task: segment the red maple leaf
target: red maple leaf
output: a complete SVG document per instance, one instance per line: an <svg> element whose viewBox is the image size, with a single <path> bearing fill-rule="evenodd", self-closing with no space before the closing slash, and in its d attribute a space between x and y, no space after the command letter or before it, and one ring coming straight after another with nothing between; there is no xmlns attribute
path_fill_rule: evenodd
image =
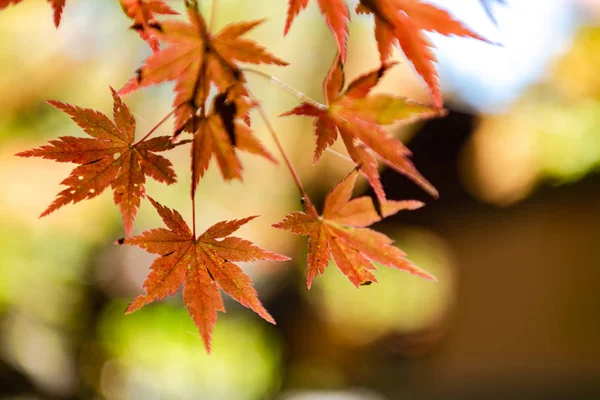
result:
<svg viewBox="0 0 600 400"><path fill-rule="evenodd" d="M134 21L132 28L138 32L141 38L147 42L154 52L159 51L159 40L151 33L150 26L157 24L154 18L154 14L171 15L179 14L162 0L120 0L122 8L126 15L133 19Z"/></svg>
<svg viewBox="0 0 600 400"><path fill-rule="evenodd" d="M237 117L247 115L247 110L253 104L240 102L241 98L228 99L228 92L215 95L210 113L205 117L194 118L191 122L196 125L190 130L195 132L191 151L192 159L192 194L194 194L199 181L207 169L214 154L219 166L223 179L227 181L235 179L242 180L241 172L242 166L235 150L242 150L262 156L277 165L277 160L264 148L249 126Z"/></svg>
<svg viewBox="0 0 600 400"><path fill-rule="evenodd" d="M39 217L45 216L71 202L75 203L98 196L110 185L113 190L115 203L119 206L123 219L126 235L130 234L141 199L145 194L145 177L149 176L162 183L171 184L176 182L176 175L169 160L154 153L174 148L168 136L157 137L134 144L135 132L135 119L128 108L111 87L114 103L114 124L106 115L93 110L74 106L56 101L48 101L51 105L71 116L72 120L93 138L63 137L50 141L48 145L16 154L22 157L40 157L61 162L67 162L79 164L66 179L60 183L68 187L60 192L55 200Z"/></svg>
<svg viewBox="0 0 600 400"><path fill-rule="evenodd" d="M276 228L288 230L298 235L309 236L307 262L308 266L307 285L309 290L316 275L323 273L332 257L339 268L357 288L377 281L372 271L376 269L370 260L399 269L429 280L436 280L433 276L415 266L405 258L406 254L392 245L393 241L385 235L365 227L381 220L370 197L361 197L350 200L357 176L355 169L329 193L326 199L322 216L319 216L313 208L309 208L308 212L295 212L289 215L282 221L272 226ZM390 216L401 210L412 210L424 205L417 201L386 201L382 206L383 216Z"/></svg>
<svg viewBox="0 0 600 400"><path fill-rule="evenodd" d="M341 59L345 61L347 49L348 25L350 18L348 9L345 0L318 0L319 7L324 16L329 27L334 35ZM283 35L287 34L295 17L308 5L309 0L289 0L289 5L286 22Z"/></svg>
<svg viewBox="0 0 600 400"><path fill-rule="evenodd" d="M217 320L217 311L225 311L219 288L246 307L251 309L267 321L275 324L274 320L264 308L259 299L250 279L234 262L246 262L258 260L286 261L288 257L260 249L248 241L235 237L229 236L256 216L238 220L219 222L196 238L179 213L161 205L148 197L168 228L153 229L133 238L120 240L117 243L141 247L150 253L161 255L151 265L151 271L144 283L146 294L136 297L127 308L126 313L134 312L147 304L175 294L183 284L183 301L200 332L207 352L210 353L212 332Z"/></svg>
<svg viewBox="0 0 600 400"><path fill-rule="evenodd" d="M314 157L315 164L325 149L335 142L339 134L342 138L350 156L367 178L380 200L385 201L385 194L381 184L376 160L372 152L377 154L391 167L410 178L434 196L438 196L437 190L420 174L409 159L411 152L381 126L401 120L439 116L441 111L389 94L376 94L368 96L370 91L393 64L385 63L378 69L360 76L348 85L347 89L343 93L344 81L343 63L336 58L324 82L324 89L327 106L323 107L319 105L305 103L282 115L302 115L316 117L314 128L317 142Z"/></svg>
<svg viewBox="0 0 600 400"><path fill-rule="evenodd" d="M66 0L47 0L47 2L51 4L54 12L54 22L56 27L58 27L60 23L63 10L64 6L65 6ZM10 5L14 5L19 3L23 0L0 0L0 10L4 9Z"/></svg>
<svg viewBox="0 0 600 400"><path fill-rule="evenodd" d="M441 108L443 104L437 71L434 64L437 60L432 50L434 46L423 32L435 32L447 36L452 35L473 38L488 42L484 38L472 31L446 11L418 0L361 0L356 11L360 13L370 13L374 15L375 23L375 35L382 64L390 59L392 48L395 44L399 44L406 57L413 65L416 71L425 81L432 95L434 105Z"/></svg>
<svg viewBox="0 0 600 400"><path fill-rule="evenodd" d="M283 66L289 64L273 55L254 41L240 37L264 21L237 22L229 25L216 34L209 33L204 17L198 11L197 1L188 0L186 4L190 23L178 21L165 21L152 28L153 33L162 41L168 42L170 46L150 56L139 70L137 74L120 92L124 94L139 88L174 80L175 84L176 129L182 127L204 104L208 96L212 81L221 93L232 87L245 83L245 79L236 62L274 64Z"/></svg>

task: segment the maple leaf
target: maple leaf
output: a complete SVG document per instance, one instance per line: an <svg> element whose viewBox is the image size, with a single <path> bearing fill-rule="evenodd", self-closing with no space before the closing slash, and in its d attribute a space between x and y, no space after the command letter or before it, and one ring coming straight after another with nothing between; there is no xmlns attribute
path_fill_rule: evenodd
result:
<svg viewBox="0 0 600 400"><path fill-rule="evenodd" d="M54 14L54 21L56 28L60 25L62 13L66 2L66 0L46 0L52 6ZM15 5L21 2L23 0L0 0L0 10L4 9L10 5Z"/></svg>
<svg viewBox="0 0 600 400"><path fill-rule="evenodd" d="M162 0L120 0L121 6L125 14L135 21L131 28L137 31L142 39L146 41L154 52L159 51L159 43L157 38L152 33L150 29L152 25L156 26L156 22L154 19L154 14L171 15L179 14Z"/></svg>
<svg viewBox="0 0 600 400"><path fill-rule="evenodd" d="M192 120L197 125L192 128L195 133L191 150L192 160L192 196L195 192L198 182L208 168L211 159L214 154L219 166L223 179L228 181L234 179L242 180L241 174L242 168L241 163L236 153L236 149L242 150L262 156L273 163L278 164L277 160L264 148L258 139L254 136L250 127L237 118L240 114L245 115L247 111L243 108L237 107L241 102L228 100L228 93L224 92L214 97L213 104L210 112L206 117Z"/></svg>
<svg viewBox="0 0 600 400"><path fill-rule="evenodd" d="M347 177L335 186L331 192L327 195L322 216L318 215L314 208L309 208L307 212L295 212L285 217L283 221L273 225L275 228L288 230L297 235L309 236L307 262L308 267L307 278L307 285L310 290L313 279L324 271L332 257L339 268L357 288L377 281L372 271L376 269L370 260L398 269L429 280L436 280L433 276L415 266L405 258L406 254L397 248L391 245L393 241L385 235L365 227L381 220L370 197L361 197L350 200L357 176L357 170L353 170ZM416 201L386 201L382 206L384 216L390 216L402 210L412 210L422 207L423 203Z"/></svg>
<svg viewBox="0 0 600 400"><path fill-rule="evenodd" d="M397 43L429 88L432 95L434 105L440 108L444 105L439 85L438 74L434 64L437 60L433 52L433 45L423 32L435 32L447 36L453 35L463 37L468 37L488 42L489 41L468 28L446 11L418 0L361 0L356 10L359 13L369 13L374 15L375 23L375 35L382 64L390 59L393 46Z"/></svg>
<svg viewBox="0 0 600 400"><path fill-rule="evenodd" d="M316 136L315 163L319 160L324 150L335 142L339 134L342 138L350 156L371 184L379 200L385 201L385 195L380 179L376 161L373 152L380 156L386 164L410 178L436 198L439 193L417 170L409 158L412 152L382 127L397 121L418 118L426 118L443 115L441 111L388 94L367 95L394 63L385 63L378 69L360 76L350 83L345 92L342 92L345 80L342 61L337 57L324 82L326 106L304 103L283 115L301 115L315 117L314 130Z"/></svg>
<svg viewBox="0 0 600 400"><path fill-rule="evenodd" d="M59 193L54 201L39 217L45 216L70 203L75 203L98 196L110 185L113 190L115 203L119 206L123 219L126 235L130 234L141 199L145 194L145 177L148 176L162 183L171 184L176 182L176 175L169 160L155 153L174 148L168 136L157 137L134 144L135 132L135 119L128 108L111 87L114 104L114 124L106 115L93 110L74 106L56 101L48 101L51 105L64 112L92 138L62 137L38 148L18 153L19 157L40 157L61 162L67 162L79 164L61 184L68 187Z"/></svg>
<svg viewBox="0 0 600 400"><path fill-rule="evenodd" d="M319 7L324 16L329 27L334 35L341 59L345 61L347 49L348 27L348 23L350 19L349 12L345 0L318 0ZM292 23L295 18L303 9L307 7L309 0L289 0L289 6L283 35L287 35Z"/></svg>
<svg viewBox="0 0 600 400"><path fill-rule="evenodd" d="M127 308L126 313L134 312L147 304L175 294L183 284L183 300L201 335L207 352L210 353L212 332L217 320L217 311L225 311L219 287L236 301L255 312L269 322L275 324L274 320L263 307L249 277L233 262L245 262L261 260L286 261L288 257L267 251L255 246L250 242L230 235L257 216L231 221L218 222L196 238L179 213L161 205L148 197L168 229L162 228L150 230L132 238L119 240L117 243L140 247L151 253L160 255L151 266L151 271L143 284L146 293L135 298Z"/></svg>
<svg viewBox="0 0 600 400"><path fill-rule="evenodd" d="M151 27L154 34L161 40L167 42L170 46L150 56L139 70L136 77L129 81L119 93L125 94L143 87L170 81L176 81L175 89L176 95L173 106L176 107L176 130L184 125L205 102L208 96L211 82L222 92L233 86L240 86L246 81L236 62L263 64L289 65L288 63L271 54L262 46L253 41L240 37L264 21L237 22L226 26L216 34L211 34L202 15L198 11L197 1L186 0L187 12L190 22L170 21L161 22L156 28Z"/></svg>

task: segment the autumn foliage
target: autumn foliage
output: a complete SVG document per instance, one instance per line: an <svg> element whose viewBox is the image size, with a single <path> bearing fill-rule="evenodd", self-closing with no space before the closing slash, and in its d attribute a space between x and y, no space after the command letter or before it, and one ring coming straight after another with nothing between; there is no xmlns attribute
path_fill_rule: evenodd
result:
<svg viewBox="0 0 600 400"><path fill-rule="evenodd" d="M330 192L326 199L322 215L318 214L312 205L307 206L307 212L295 212L289 215L281 222L274 225L276 228L288 230L296 234L309 236L308 244L309 250L307 258L308 271L307 278L307 285L309 289L315 276L322 273L332 257L338 267L356 287L367 285L377 281L371 271L376 269L369 259L391 267L399 269L429 280L436 280L433 276L419 269L404 258L406 254L391 244L392 240L384 235L366 227L382 219L381 214L385 217L395 214L400 211L420 208L423 204L417 201L384 201L381 212L377 212L370 197L361 197L350 200L357 176L355 169Z"/></svg>
<svg viewBox="0 0 600 400"><path fill-rule="evenodd" d="M354 17L345 0L315 0L335 40L338 54L331 54L332 66L323 81L324 105L295 90L300 101L299 105L283 115L313 117L316 142L314 163L339 137L355 167L327 196L322 213L315 208L257 98L246 85L246 75L252 73L276 80L246 64L271 64L283 67L289 64L244 35L261 24L262 20L234 22L215 33L199 9L198 0L184 0L185 20L169 17L178 13L164 0L120 0L123 12L132 20L132 27L153 51L131 78L118 92L111 88L114 106L112 119L96 111L54 101L48 103L68 115L89 137L60 137L41 147L16 154L22 157L36 157L77 164L70 175L61 182L65 187L41 215L45 216L68 204L96 197L109 187L122 215L125 237L116 243L140 247L157 256L144 283L145 294L136 297L127 308L128 313L178 292L182 286L184 303L198 328L208 352L218 311L225 311L220 290L272 323L276 323L260 302L250 279L235 263L263 260L286 261L288 257L264 250L245 240L230 235L255 217L219 222L198 235L195 220L189 226L178 212L158 203L145 192L146 177L168 185L176 182L176 172L164 154L178 146L189 146L191 171L190 194L195 217L195 199L197 186L214 159L224 181L243 180L243 167L238 156L240 150L265 158L275 167L280 164L288 168L300 194L304 210L293 212L273 227L308 237L307 286L333 261L356 288L376 282L374 262L431 280L436 278L411 263L388 237L367 227L402 210L413 210L424 205L416 200L388 200L378 172L378 160L412 180L435 198L439 194L410 160L411 152L384 127L398 121L411 121L445 116L433 49L426 32L485 40L456 19L447 11L421 0L360 0L355 12L373 17L375 38L380 55L379 68L364 73L346 85L344 72L350 20ZM172 111L136 141L135 118L120 96L165 82L175 82ZM419 104L399 96L370 92L396 62L392 58L394 46L399 48L429 89L432 104ZM153 205L166 226L131 237L138 208L144 199ZM253 134L250 116L256 111L264 119L276 146L278 157ZM283 32L287 33L311 0L288 0L288 11ZM376 196L351 198L359 173L368 180ZM48 0L54 13L54 23L59 25L66 0ZM172 136L152 136L172 115L175 121ZM18 0L0 0L0 9L22 2Z"/></svg>
<svg viewBox="0 0 600 400"><path fill-rule="evenodd" d="M217 321L217 311L225 311L219 288L243 305L251 309L269 322L276 323L261 304L248 276L233 262L245 262L259 260L286 261L288 257L263 250L244 240L230 235L257 216L253 216L239 220L219 222L196 237L178 212L165 207L148 197L168 229L161 228L142 233L142 235L118 241L119 243L141 247L151 253L159 255L152 265L150 273L144 283L146 294L139 296L132 301L125 312L132 312L153 301L162 299L177 292L183 284L184 303L189 310L203 338L206 349L210 351L212 329Z"/></svg>

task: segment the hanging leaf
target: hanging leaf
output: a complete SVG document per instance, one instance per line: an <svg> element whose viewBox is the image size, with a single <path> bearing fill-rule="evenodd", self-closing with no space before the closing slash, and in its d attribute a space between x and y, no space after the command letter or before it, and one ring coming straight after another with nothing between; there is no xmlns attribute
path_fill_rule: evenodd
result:
<svg viewBox="0 0 600 400"><path fill-rule="evenodd" d="M323 213L320 217L313 208L306 212L295 212L287 216L283 221L272 226L276 228L288 230L297 235L309 236L307 263L308 267L307 285L310 290L313 280L318 274L322 274L332 257L338 267L357 288L361 285L367 285L377 281L372 271L376 269L370 260L378 262L386 266L399 269L429 280L436 280L433 276L415 266L405 258L406 254L392 245L392 240L384 235L365 227L381 220L370 197L362 197L350 200L358 173L355 169L329 193L325 202ZM390 216L401 210L414 210L424 205L416 201L386 201L382 206L384 216Z"/></svg>
<svg viewBox="0 0 600 400"><path fill-rule="evenodd" d="M195 118L190 121L195 126L189 130L195 132L191 151L192 157L192 196L195 192L198 182L205 173L213 156L215 157L224 180L229 181L235 179L242 180L242 166L237 154L237 150L241 150L261 156L274 163L279 164L268 150L262 145L249 126L237 117L247 114L247 108L253 105L245 102L245 106L238 101L228 99L228 93L224 92L214 97L213 103L210 113L205 117Z"/></svg>
<svg viewBox="0 0 600 400"><path fill-rule="evenodd" d="M134 312L149 303L159 300L176 293L183 284L184 303L198 328L207 352L210 353L212 332L217 320L217 311L225 311L219 288L229 295L236 301L255 312L268 322L275 324L274 320L262 305L250 279L234 262L248 262L258 260L286 261L288 257L260 249L250 242L230 235L256 217L217 223L196 238L179 213L164 206L149 198L168 229L162 228L150 230L132 238L119 240L117 243L140 247L150 253L160 255L150 267L151 271L144 283L146 293L135 298L127 308L126 313Z"/></svg>
<svg viewBox="0 0 600 400"><path fill-rule="evenodd" d="M386 164L413 180L436 198L439 193L417 170L408 157L412 154L405 146L382 127L397 121L428 118L443 115L441 111L388 94L368 94L394 63L385 63L378 69L360 76L348 85L347 89L343 92L344 82L343 63L336 58L324 82L324 89L327 107L319 107L309 103L305 103L282 115L301 115L315 117L314 129L317 141L313 162L317 162L325 149L334 143L338 136L342 137L350 156L366 177L380 200L385 202L385 195L381 182L374 153L381 157Z"/></svg>
<svg viewBox="0 0 600 400"><path fill-rule="evenodd" d="M171 45L149 57L133 79L119 92L125 94L143 87L174 80L176 96L173 104L176 109L176 130L180 129L205 103L210 90L210 82L214 83L221 93L232 87L240 87L239 95L247 94L243 86L245 79L238 66L238 62L261 64L289 65L288 63L271 54L262 46L253 41L240 37L264 21L237 22L229 25L216 34L211 34L202 15L198 11L197 1L186 0L189 23L177 21L164 21L150 28L156 37Z"/></svg>
<svg viewBox="0 0 600 400"><path fill-rule="evenodd" d="M348 24L350 18L348 9L345 0L317 0L321 11L323 14L329 27L334 35L341 59L345 61L347 50ZM289 0L289 4L284 32L286 36L295 17L307 6L310 0Z"/></svg>
<svg viewBox="0 0 600 400"><path fill-rule="evenodd" d="M135 120L129 109L122 101L115 91L111 88L114 102L114 123L105 115L96 111L55 101L48 101L51 105L71 116L72 120L92 138L62 137L42 147L18 153L19 157L40 157L61 162L67 162L79 164L61 184L68 187L59 193L54 201L41 215L41 218L68 204L96 197L110 186L113 190L115 203L119 206L123 219L126 236L131 233L134 221L141 199L145 194L146 175L168 185L176 182L176 175L169 160L154 153L165 151L175 147L168 136L157 137L134 144L135 134Z"/></svg>
<svg viewBox="0 0 600 400"><path fill-rule="evenodd" d="M424 33L429 32L435 32L447 36L457 36L473 38L488 42L484 38L472 31L446 11L419 0L360 0L356 12L373 14L375 21L375 35L380 55L381 62L384 63L391 58L393 45L398 44L419 75L424 79L432 95L434 106L440 108L444 105L440 90L438 74L434 64L437 60L432 50L434 46Z"/></svg>

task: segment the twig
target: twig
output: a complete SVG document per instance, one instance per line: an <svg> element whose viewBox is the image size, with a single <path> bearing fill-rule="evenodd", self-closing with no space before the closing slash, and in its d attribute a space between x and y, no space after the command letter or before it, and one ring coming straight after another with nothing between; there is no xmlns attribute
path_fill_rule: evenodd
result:
<svg viewBox="0 0 600 400"><path fill-rule="evenodd" d="M249 92L251 98L257 105L258 110L268 129L287 167L290 172L295 183L300 193L307 211L318 218L319 216L308 195L305 190L299 177L281 143L276 132L269 119L263 107L254 96Z"/></svg>
<svg viewBox="0 0 600 400"><path fill-rule="evenodd" d="M261 71L250 68L242 68L241 71L244 72L248 72L269 80L272 83L276 84L302 101L309 104L318 109L322 111L326 111L328 107L318 102L296 89L291 87L275 77Z"/></svg>

